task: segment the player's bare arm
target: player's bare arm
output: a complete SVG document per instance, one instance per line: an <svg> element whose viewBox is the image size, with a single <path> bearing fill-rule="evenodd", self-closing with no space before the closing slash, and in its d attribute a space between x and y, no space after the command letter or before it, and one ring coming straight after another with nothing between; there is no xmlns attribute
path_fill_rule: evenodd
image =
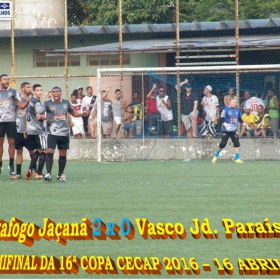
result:
<svg viewBox="0 0 280 280"><path fill-rule="evenodd" d="M190 80L186 79L184 81L180 83L180 87L182 87L184 85L189 83L189 81ZM178 85L177 86L176 84L175 89L178 90Z"/></svg>
<svg viewBox="0 0 280 280"><path fill-rule="evenodd" d="M153 86L149 93L147 94L147 98L154 99L156 98L154 95L155 90L157 89L157 85L155 84L153 84Z"/></svg>

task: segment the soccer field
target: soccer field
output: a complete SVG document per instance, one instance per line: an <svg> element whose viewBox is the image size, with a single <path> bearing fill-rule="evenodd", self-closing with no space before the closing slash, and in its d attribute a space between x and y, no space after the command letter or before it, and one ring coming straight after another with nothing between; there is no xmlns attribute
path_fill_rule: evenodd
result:
<svg viewBox="0 0 280 280"><path fill-rule="evenodd" d="M16 181L10 181L7 169L3 170L1 176L1 219L9 222L12 217L43 227L43 219L48 218L57 223L81 223L84 217L91 221L98 217L105 223L113 222L120 226L122 219L127 218L135 228L135 237L130 241L120 233L121 240L111 240L101 241L96 239L88 241L67 241L66 247L53 240L48 242L44 239L36 241L31 248L16 242L1 241L1 255L5 254L43 255L56 257L74 255L80 258L84 256L109 256L115 261L120 256L158 257L163 265L160 275L125 275L120 269L116 275L108 275L89 274L79 267L79 274L41 275L27 275L23 274L1 275L6 278L44 278L48 277L59 278L130 278L134 277L143 278L149 277L158 278L194 278L245 277L239 275L237 259L256 258L270 259L279 258L279 238L247 238L239 239L235 231L230 239L226 239L222 219L227 217L235 222L263 223L264 218L269 218L269 223L280 222L279 187L279 162L265 161L246 162L242 164L236 164L231 161L220 161L215 165L208 161L193 160L183 161L147 162L149 161L104 163L82 162L68 162L66 167L67 183L61 183L55 180L48 182L24 179ZM144 217L151 223L182 223L188 236L184 239L178 239L155 240L150 237L146 240L141 237L135 219ZM184 259L188 262L194 257L201 270L200 276L195 274L170 275L166 272L163 257ZM194 227L193 219L199 218L201 224L207 217L212 231L217 229L219 238L207 239L202 235L200 239L194 239L189 228ZM218 258L221 263L227 257L234 267L234 275L219 276L217 268L214 264L213 259ZM211 272L204 271L201 264L210 264ZM53 170L58 169L55 163ZM269 277L257 275L253 277ZM28 167L26 161L23 167Z"/></svg>

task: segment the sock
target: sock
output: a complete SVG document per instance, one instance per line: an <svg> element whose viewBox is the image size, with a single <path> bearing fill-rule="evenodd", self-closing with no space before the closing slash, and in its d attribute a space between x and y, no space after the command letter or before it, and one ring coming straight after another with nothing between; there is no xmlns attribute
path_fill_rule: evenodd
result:
<svg viewBox="0 0 280 280"><path fill-rule="evenodd" d="M30 155L31 160L29 168L31 171L36 168L36 163L40 154L38 151L35 151L34 153Z"/></svg>
<svg viewBox="0 0 280 280"><path fill-rule="evenodd" d="M16 164L16 173L17 175L21 175L21 164Z"/></svg>
<svg viewBox="0 0 280 280"><path fill-rule="evenodd" d="M59 156L58 165L59 163L59 170L58 174L59 176L62 175L66 165L66 156Z"/></svg>
<svg viewBox="0 0 280 280"><path fill-rule="evenodd" d="M219 157L220 151L221 150L217 150L215 153L215 157Z"/></svg>
<svg viewBox="0 0 280 280"><path fill-rule="evenodd" d="M10 158L9 161L9 166L13 166L14 164L14 158Z"/></svg>
<svg viewBox="0 0 280 280"><path fill-rule="evenodd" d="M2 161L0 161L0 168L2 168Z"/></svg>
<svg viewBox="0 0 280 280"><path fill-rule="evenodd" d="M46 161L46 153L42 152L40 155L39 159L38 170L39 171L37 171L40 176L42 173L43 168Z"/></svg>
<svg viewBox="0 0 280 280"><path fill-rule="evenodd" d="M47 153L46 158L46 165L47 173L48 173L52 174L51 173L53 162L53 158L54 154L50 153Z"/></svg>
<svg viewBox="0 0 280 280"><path fill-rule="evenodd" d="M235 153L235 160L238 160L240 158L239 153Z"/></svg>

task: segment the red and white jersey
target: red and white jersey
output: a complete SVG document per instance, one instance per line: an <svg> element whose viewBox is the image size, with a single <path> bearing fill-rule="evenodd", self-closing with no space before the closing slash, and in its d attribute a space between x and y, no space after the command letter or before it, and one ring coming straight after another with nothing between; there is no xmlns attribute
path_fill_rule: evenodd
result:
<svg viewBox="0 0 280 280"><path fill-rule="evenodd" d="M82 112L82 106L80 102L78 101L76 104L72 103L71 104L71 105L74 110L74 111L81 112Z"/></svg>
<svg viewBox="0 0 280 280"><path fill-rule="evenodd" d="M256 115L258 114L257 111L258 106L261 105L265 108L265 106L262 100L262 99L255 97L251 97L251 98L247 100L245 104L245 108L248 107L250 107L253 114Z"/></svg>

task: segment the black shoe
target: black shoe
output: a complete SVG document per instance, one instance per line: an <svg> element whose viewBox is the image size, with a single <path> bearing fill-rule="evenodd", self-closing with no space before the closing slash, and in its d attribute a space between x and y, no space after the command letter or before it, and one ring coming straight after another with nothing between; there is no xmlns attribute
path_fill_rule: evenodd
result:
<svg viewBox="0 0 280 280"><path fill-rule="evenodd" d="M15 175L14 168L14 166L12 165L10 166L9 164L9 174L11 175Z"/></svg>

